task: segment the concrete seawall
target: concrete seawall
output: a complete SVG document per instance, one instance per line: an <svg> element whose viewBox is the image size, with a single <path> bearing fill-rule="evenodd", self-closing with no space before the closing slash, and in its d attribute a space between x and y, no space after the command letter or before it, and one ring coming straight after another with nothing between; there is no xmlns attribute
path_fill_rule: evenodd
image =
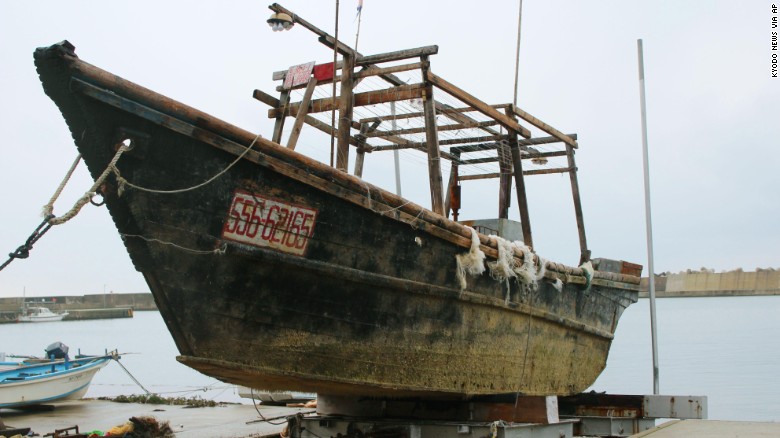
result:
<svg viewBox="0 0 780 438"><path fill-rule="evenodd" d="M66 312L70 313L64 320L77 320L115 318L127 318L132 317L134 311L141 311L158 310L151 293L140 293L120 294L111 293L102 294L75 296L60 296L0 298L0 323L7 322L15 322L23 305L46 307L55 312Z"/></svg>
<svg viewBox="0 0 780 438"><path fill-rule="evenodd" d="M79 320L102 319L125 318L133 318L133 309L129 308L108 308L106 309L78 309L70 310L67 316L62 321Z"/></svg>
<svg viewBox="0 0 780 438"><path fill-rule="evenodd" d="M780 295L780 271L772 270L759 270L750 272L736 271L722 273L704 272L696 272L655 276L656 297L660 298L669 297L697 297L720 296L753 296ZM648 298L648 278L642 278L640 286L640 298Z"/></svg>

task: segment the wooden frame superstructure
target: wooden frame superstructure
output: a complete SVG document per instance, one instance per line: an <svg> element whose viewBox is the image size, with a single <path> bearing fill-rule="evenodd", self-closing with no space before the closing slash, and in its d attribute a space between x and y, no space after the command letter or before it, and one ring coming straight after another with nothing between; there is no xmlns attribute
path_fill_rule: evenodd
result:
<svg viewBox="0 0 780 438"><path fill-rule="evenodd" d="M458 185L463 181L496 178L500 179L498 218L507 220L511 201L511 188L513 177L524 243L533 248L533 239L524 178L528 176L565 173L569 174L580 248L580 264L590 259L584 227L574 150L578 148L577 134L566 134L512 104L488 104L431 71L430 57L438 53L438 46L434 45L368 56L361 54L277 3L268 6L273 12L290 14L294 22L317 35L321 43L337 51L343 58L333 66L332 78L320 81L311 76L308 83L291 87L278 86L279 98L259 90L254 91L254 98L270 106L268 117L275 120L272 141L281 144L287 116L295 119L286 147L295 149L304 123L337 139L335 167L347 173L350 162L350 146L354 147L356 156L354 174L362 178L365 153L405 149L418 150L427 154L431 204L432 212L457 220L460 202ZM352 111L357 107L403 101L412 99L422 99L422 111L356 119ZM546 160L552 157L566 157L566 165L552 168L523 170L523 160ZM381 78L390 87L364 92L353 92L363 79L373 76ZM498 162L499 171L464 175L459 171L465 167L489 162ZM331 85L334 80L340 85L339 95L318 99L311 99L317 86ZM390 129L386 127L395 120L422 120L422 126L403 129ZM418 71L422 79L419 83L408 84L394 73ZM340 113L335 126L312 115L336 110ZM441 158L451 161L452 166L446 190L443 188ZM457 108L437 101L435 96L443 92L465 105ZM466 134L439 141L439 132L461 130L473 133L477 129L480 135ZM300 101L290 102L292 91L304 87L305 91ZM288 71L273 72L273 80L284 81ZM407 135L425 133L425 141L411 141ZM556 150L540 152L531 146L552 145ZM536 137L519 120L547 135ZM491 154L477 158L469 158L469 153ZM395 62L405 62L397 65L383 66ZM378 139L385 144L373 144Z"/></svg>

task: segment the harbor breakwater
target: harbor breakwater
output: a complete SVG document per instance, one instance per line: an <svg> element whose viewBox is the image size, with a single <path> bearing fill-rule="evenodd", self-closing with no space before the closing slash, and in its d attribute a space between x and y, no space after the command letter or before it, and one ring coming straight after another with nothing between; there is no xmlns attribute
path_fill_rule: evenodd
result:
<svg viewBox="0 0 780 438"><path fill-rule="evenodd" d="M69 312L65 320L99 319L112 318L125 318L132 317L134 311L147 311L158 310L151 293L107 293L76 296L13 297L9 298L0 298L0 322L15 322L23 307L45 307L55 312Z"/></svg>
<svg viewBox="0 0 780 438"><path fill-rule="evenodd" d="M656 298L670 297L755 296L780 295L780 270L768 269L760 269L755 271L747 272L739 270L720 273L708 271L655 275L655 281ZM639 298L647 298L649 294L648 289L648 278L641 278Z"/></svg>

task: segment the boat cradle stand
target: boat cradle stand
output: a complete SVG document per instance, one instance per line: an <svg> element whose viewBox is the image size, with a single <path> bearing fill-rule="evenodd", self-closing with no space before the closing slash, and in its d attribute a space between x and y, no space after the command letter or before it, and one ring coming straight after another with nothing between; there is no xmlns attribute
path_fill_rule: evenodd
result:
<svg viewBox="0 0 780 438"><path fill-rule="evenodd" d="M455 438L570 438L578 436L593 436L614 437L629 436L654 428L656 419L707 419L707 396L613 395L598 393L585 393L569 397L508 395L476 397L466 401L455 401L412 399L381 399L340 396L318 395L317 415L289 417L286 436L293 438L356 437Z"/></svg>

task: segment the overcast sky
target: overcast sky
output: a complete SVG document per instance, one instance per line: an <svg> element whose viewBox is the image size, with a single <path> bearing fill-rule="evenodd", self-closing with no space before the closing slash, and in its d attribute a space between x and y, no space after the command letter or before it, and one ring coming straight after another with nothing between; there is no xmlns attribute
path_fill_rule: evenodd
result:
<svg viewBox="0 0 780 438"><path fill-rule="evenodd" d="M636 39L644 39L656 273L704 267L720 270L780 266L780 205L777 194L780 183L780 79L771 77L771 1L559 1L525 0L523 10L519 106L562 131L579 134L577 160L587 236L593 256L626 260L647 265ZM0 58L2 62L0 113L3 158L0 162L0 196L2 200L1 257L17 248L41 221L40 208L47 203L77 153L61 114L42 90L32 60L33 49L68 39L85 61L251 131L270 137L272 124L266 117L267 107L250 97L255 87L273 93L272 72L310 61L327 62L333 55L300 25L286 33L271 33L265 22L270 13L262 1L131 1L3 2L0 6ZM365 0L359 48L364 55L435 44L440 52L432 58L432 71L490 103L512 102L518 1L471 2L453 1ZM0 296L70 294L149 291L141 275L135 272L105 208L87 206L73 221L53 229L37 243L28 260L17 260L0 273ZM529 180L529 199L536 249L542 256L575 266L579 250L567 176L550 174ZM464 218L496 217L496 201L494 191L464 182ZM291 0L282 4L327 31L333 32L334 2ZM92 183L82 163L54 209L62 215ZM404 195L423 205L428 205L427 184L415 183L415 160L404 159ZM372 182L392 181L386 166L392 155L369 154L365 175ZM341 1L341 37L354 45L356 1ZM304 152L330 148L328 142L307 134L298 148ZM510 217L518 218L514 202Z"/></svg>

